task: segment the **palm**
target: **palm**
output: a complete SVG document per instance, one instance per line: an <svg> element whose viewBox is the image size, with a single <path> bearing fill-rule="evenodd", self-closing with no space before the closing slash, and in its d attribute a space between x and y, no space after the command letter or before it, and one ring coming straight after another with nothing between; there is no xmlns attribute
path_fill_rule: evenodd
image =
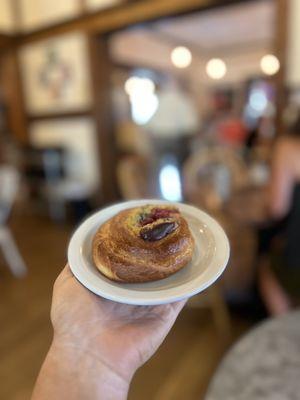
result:
<svg viewBox="0 0 300 400"><path fill-rule="evenodd" d="M133 306L112 302L99 297L85 289L74 277L68 267L60 275L55 286L52 310L52 320L56 334L70 344L90 353L97 357L101 350L101 360L117 366L123 370L130 368L136 369L151 357L171 328L178 314L184 305L184 301L171 304L156 306Z"/></svg>

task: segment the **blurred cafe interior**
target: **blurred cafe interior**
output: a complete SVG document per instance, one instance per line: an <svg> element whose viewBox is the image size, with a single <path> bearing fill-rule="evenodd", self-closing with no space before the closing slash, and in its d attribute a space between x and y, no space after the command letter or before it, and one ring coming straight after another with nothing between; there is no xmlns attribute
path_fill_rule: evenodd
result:
<svg viewBox="0 0 300 400"><path fill-rule="evenodd" d="M231 255L228 267L222 277L206 291L190 300L157 354L137 372L130 389L129 399L181 400L235 398L218 396L218 388L227 378L221 375L233 373L222 361L237 342L252 334L258 325L296 309L300 298L300 191L300 40L300 0L294 0L171 0L1 0L0 15L0 261L0 398L14 400L29 399L39 369L51 341L52 333L49 315L53 282L66 262L66 251L70 236L81 221L96 210L119 201L143 198L158 198L195 205L215 217L224 228L230 240Z"/></svg>

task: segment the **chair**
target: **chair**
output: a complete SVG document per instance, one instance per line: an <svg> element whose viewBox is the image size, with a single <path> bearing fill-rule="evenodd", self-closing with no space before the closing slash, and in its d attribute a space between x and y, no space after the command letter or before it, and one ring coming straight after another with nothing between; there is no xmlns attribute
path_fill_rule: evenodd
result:
<svg viewBox="0 0 300 400"><path fill-rule="evenodd" d="M14 167L6 165L0 167L0 245L7 263L14 276L18 277L22 277L26 274L27 270L26 266L19 252L7 223L9 217L12 209L12 207L18 191L20 179L20 175Z"/></svg>
<svg viewBox="0 0 300 400"><path fill-rule="evenodd" d="M243 162L235 152L230 149L218 147L204 148L192 154L186 162L183 169L183 180L184 196L187 201L199 207L207 210L220 220L220 211L224 202L229 198L231 192L243 186L247 180L247 170ZM217 282L203 293L194 297L189 301L189 305L193 307L208 307L212 313L213 319L216 327L220 335L220 339L227 343L230 341L231 331L230 314L226 303L224 299L224 286L227 288L227 279L224 285L223 278L221 282Z"/></svg>
<svg viewBox="0 0 300 400"><path fill-rule="evenodd" d="M122 196L124 200L130 200L144 198L153 198L158 197L155 180L151 178L149 171L149 166L147 161L144 157L136 155L129 155L124 157L118 162L117 169L117 177L119 189Z"/></svg>
<svg viewBox="0 0 300 400"><path fill-rule="evenodd" d="M231 192L241 188L247 184L248 178L248 174L247 169L241 158L233 150L221 147L214 147L210 148L204 148L192 154L186 162L183 169L183 183L185 198L189 201L211 211L219 209L228 198Z"/></svg>
<svg viewBox="0 0 300 400"><path fill-rule="evenodd" d="M225 206L232 195L245 187L249 184L249 175L245 164L237 152L229 148L215 146L217 147L204 148L192 154L185 164L183 173L184 179L184 190L186 199L191 203L201 208L205 209L216 218L225 230L230 241L231 245L230 267L226 269L222 277L221 283L223 292L226 294L227 298L236 301L243 301L248 298L251 291L255 272L254 267L255 259L256 237L255 232L251 226L244 225L230 216ZM218 174L214 172L221 166Z"/></svg>
<svg viewBox="0 0 300 400"><path fill-rule="evenodd" d="M81 177L77 179L69 177L66 171L66 165L69 155L66 149L62 147L51 146L42 148L28 147L24 149L26 157L25 168L27 179L32 192L37 192L38 196L48 203L49 213L52 219L59 222L66 218L66 204L69 202L86 203L93 193L94 189L93 184L83 181Z"/></svg>

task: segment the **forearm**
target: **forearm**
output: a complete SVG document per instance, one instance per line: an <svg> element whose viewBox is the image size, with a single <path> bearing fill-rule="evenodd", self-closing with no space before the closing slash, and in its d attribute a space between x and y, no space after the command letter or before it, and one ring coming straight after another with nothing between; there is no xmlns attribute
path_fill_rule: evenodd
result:
<svg viewBox="0 0 300 400"><path fill-rule="evenodd" d="M73 400L126 400L130 383L113 371L106 365L102 362L94 357L75 348L61 345L54 342L51 346L38 377L33 393L32 400L64 399Z"/></svg>

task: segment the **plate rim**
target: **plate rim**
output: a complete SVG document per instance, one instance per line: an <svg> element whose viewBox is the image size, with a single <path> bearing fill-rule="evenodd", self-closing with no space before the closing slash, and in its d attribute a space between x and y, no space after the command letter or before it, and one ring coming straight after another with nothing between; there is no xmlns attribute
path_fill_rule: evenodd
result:
<svg viewBox="0 0 300 400"><path fill-rule="evenodd" d="M228 263L230 255L230 246L228 238L222 226L212 217L204 211L190 204L171 202L166 200L156 199L143 199L141 200L133 200L116 203L97 211L91 215L78 226L73 233L69 242L67 252L69 265L72 272L78 281L89 290L99 296L119 303L135 305L156 305L170 303L191 297L203 291L213 284L223 273ZM86 276L82 276L81 269L78 264L82 264L78 256L82 256L82 246L80 245L89 231L88 227L97 219L104 214L112 212L116 213L127 208L140 206L146 204L171 204L178 207L181 211L188 210L210 229L215 239L217 236L221 237L222 248L220 250L223 255L219 266L214 266L215 273L209 274L208 278L201 284L195 287L195 279L189 282L185 283L186 288L184 292L176 293L177 286L163 290L150 290L143 292L139 290L132 291L128 288L121 287L117 287L116 291L124 291L131 294L127 298L125 294L114 293L114 286L110 286L110 291L105 287L101 289ZM218 256L218 250L213 255L208 271L216 263ZM216 249L218 249L218 244L216 239ZM158 296L153 297L156 291ZM109 215L107 219L112 217ZM100 279L102 283L106 283ZM189 290L187 286L191 286ZM87 268L83 267L84 271Z"/></svg>

